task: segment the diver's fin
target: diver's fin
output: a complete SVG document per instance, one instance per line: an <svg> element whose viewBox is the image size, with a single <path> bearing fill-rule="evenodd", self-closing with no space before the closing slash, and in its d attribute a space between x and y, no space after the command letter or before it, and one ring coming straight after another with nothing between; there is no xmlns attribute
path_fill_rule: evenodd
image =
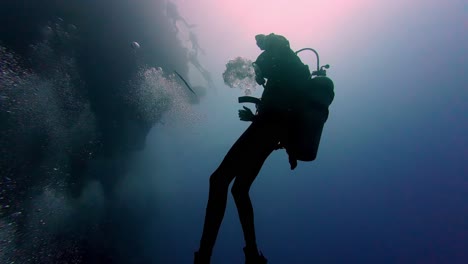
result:
<svg viewBox="0 0 468 264"><path fill-rule="evenodd" d="M293 170L297 167L297 160L295 158L289 157L290 169Z"/></svg>

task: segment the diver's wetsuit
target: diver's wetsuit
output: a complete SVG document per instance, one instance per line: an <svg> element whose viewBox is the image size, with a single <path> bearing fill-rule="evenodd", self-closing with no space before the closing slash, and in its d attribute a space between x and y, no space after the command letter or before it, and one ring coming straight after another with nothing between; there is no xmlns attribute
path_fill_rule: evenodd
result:
<svg viewBox="0 0 468 264"><path fill-rule="evenodd" d="M208 264L225 211L229 185L235 179L231 191L235 201L243 231L247 249L257 252L256 239L254 227L254 214L248 191L268 156L277 148L280 141L284 139L288 132L288 123L290 119L291 111L288 111L291 107L287 89L294 89L298 78L304 79L310 76L308 68L300 60L289 47L279 53L266 50L259 56L256 62L268 80L262 98L262 102L258 114L252 123L231 148L220 165L210 177L209 197L206 212L204 227L199 250L197 254L203 255Z"/></svg>

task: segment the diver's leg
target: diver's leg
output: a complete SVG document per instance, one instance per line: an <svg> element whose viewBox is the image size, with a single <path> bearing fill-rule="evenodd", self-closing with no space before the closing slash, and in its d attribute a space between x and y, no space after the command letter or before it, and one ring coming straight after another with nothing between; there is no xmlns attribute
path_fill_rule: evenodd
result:
<svg viewBox="0 0 468 264"><path fill-rule="evenodd" d="M249 191L252 184L259 172L264 162L271 152L273 151L277 144L277 142L271 145L270 151L262 153L263 155L257 156L255 163L250 166L248 171L245 171L236 178L231 191L233 195L236 205L243 232L246 245L244 249L245 257L245 264L258 264L267 263L267 259L259 253L257 246L254 222L254 214L252 204L249 195Z"/></svg>
<svg viewBox="0 0 468 264"><path fill-rule="evenodd" d="M266 130L262 137L257 140L257 146L251 153L249 162L239 172L239 174L236 178L231 191L235 201L244 235L246 246L244 250L246 257L246 263L266 263L266 259L258 253L255 231L254 220L254 214L252 205L249 194L250 187L255 179L268 156L276 149L279 141L277 131L274 131L274 127L268 126L264 127L269 129Z"/></svg>
<svg viewBox="0 0 468 264"><path fill-rule="evenodd" d="M258 125L252 123L231 148L218 168L210 177L210 183L208 203L206 208L206 212L203 232L200 244L199 254L210 257L224 216L227 200L228 189L231 182L237 175L238 168L245 165L251 151L251 149L256 147L254 143L259 133Z"/></svg>
<svg viewBox="0 0 468 264"><path fill-rule="evenodd" d="M212 252L225 212L227 201L228 188L235 175L232 171L226 169L222 165L211 175L210 179L209 196L207 205L204 225L199 252L204 255L211 256Z"/></svg>
<svg viewBox="0 0 468 264"><path fill-rule="evenodd" d="M282 131L281 123L274 119L265 119L259 121L259 132L255 140L255 148L251 149L248 155L248 159L245 165L239 171L234 183L231 191L233 195L238 212L244 235L246 246L244 249L246 259L246 263L267 263L267 260L258 251L257 247L254 220L254 214L249 192L251 186L261 169L265 161L272 152L277 148L281 137Z"/></svg>
<svg viewBox="0 0 468 264"><path fill-rule="evenodd" d="M237 209L239 217L242 227L244 235L246 246L248 248L256 249L256 239L254 223L254 215L253 208L249 194L250 188L252 184L259 172L264 162L274 149L274 145L273 144L270 150L262 155L263 156L258 156L254 164L252 164L249 170L243 171L240 175L236 177L235 181L231 190Z"/></svg>
<svg viewBox="0 0 468 264"><path fill-rule="evenodd" d="M258 174L264 162L269 154L265 156L265 157L258 161L258 163L248 171L243 172L241 176L240 174L236 179L231 190L237 209L239 217L243 230L246 247L251 248L256 248L256 238L254 224L254 215L253 208L249 194L250 187Z"/></svg>

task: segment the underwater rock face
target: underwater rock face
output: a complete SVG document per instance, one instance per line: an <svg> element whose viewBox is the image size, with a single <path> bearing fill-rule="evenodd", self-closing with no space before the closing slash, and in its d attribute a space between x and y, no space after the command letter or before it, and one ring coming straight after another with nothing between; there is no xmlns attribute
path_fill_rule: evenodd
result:
<svg viewBox="0 0 468 264"><path fill-rule="evenodd" d="M139 1L111 0L93 1L28 1L0 1L0 25L14 25L0 29L0 249L0 263L129 263L138 257L142 264L151 262L132 245L113 241L114 237L125 236L119 232L124 225L130 229L137 223L142 223L138 214L124 216L114 193L115 187L124 175L131 152L143 149L146 136L153 125L160 120L163 114L171 109L179 107L181 111L187 111L186 102L192 102L185 87L171 74L174 69L186 77L189 62L185 55L186 51L178 39L171 22L164 12L165 0ZM117 257L117 253L127 250L135 253ZM133 240L126 237L122 241Z"/></svg>

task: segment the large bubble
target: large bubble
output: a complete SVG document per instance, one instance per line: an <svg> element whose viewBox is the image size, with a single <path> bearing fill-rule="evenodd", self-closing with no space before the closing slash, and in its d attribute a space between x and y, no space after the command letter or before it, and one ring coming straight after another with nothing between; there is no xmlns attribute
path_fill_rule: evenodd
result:
<svg viewBox="0 0 468 264"><path fill-rule="evenodd" d="M131 43L131 47L134 49L139 49L140 48L140 44L137 42L135 41Z"/></svg>
<svg viewBox="0 0 468 264"><path fill-rule="evenodd" d="M246 95L250 95L255 89L257 85L255 78L255 73L254 69L252 65L252 61L248 59L240 57L238 57L229 61L226 65L226 69L223 74L223 77L225 84L232 88L240 89L243 90Z"/></svg>

